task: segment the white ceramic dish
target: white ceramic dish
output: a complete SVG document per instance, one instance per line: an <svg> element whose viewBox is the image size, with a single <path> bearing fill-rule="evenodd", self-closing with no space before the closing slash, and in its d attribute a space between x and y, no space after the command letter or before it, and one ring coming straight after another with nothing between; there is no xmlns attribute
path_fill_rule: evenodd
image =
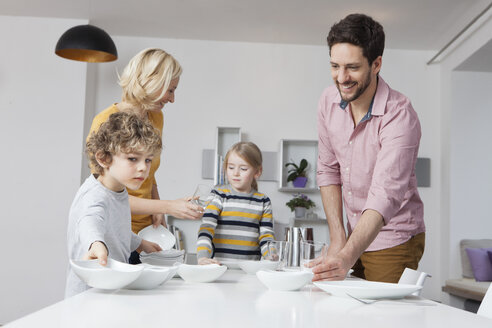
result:
<svg viewBox="0 0 492 328"><path fill-rule="evenodd" d="M185 250L182 250L170 249L168 250L164 250L157 252L147 253L143 251L140 253L140 257L152 257L169 259L173 258L177 258L185 255Z"/></svg>
<svg viewBox="0 0 492 328"><path fill-rule="evenodd" d="M258 271L262 269L271 270L276 270L280 263L277 261L263 260L259 261L255 261L251 260L252 261L242 261L238 264L240 268L244 271L249 274L254 274Z"/></svg>
<svg viewBox="0 0 492 328"><path fill-rule="evenodd" d="M365 299L374 299L387 298L396 299L405 297L422 288L421 286L402 284L376 282L361 280L345 280L343 281L320 281L314 282L314 285L327 292L335 296L348 297L347 293L355 297Z"/></svg>
<svg viewBox="0 0 492 328"><path fill-rule="evenodd" d="M223 265L214 264L202 265L197 265L181 264L178 268L177 272L180 277L184 280L190 282L210 282L214 281L224 274L227 269L227 267Z"/></svg>
<svg viewBox="0 0 492 328"><path fill-rule="evenodd" d="M176 240L175 236L168 230L161 225L158 226L158 228L155 228L151 225L141 230L138 234L141 237L146 240L159 244L163 250L168 250L172 248L175 244Z"/></svg>
<svg viewBox="0 0 492 328"><path fill-rule="evenodd" d="M126 286L137 279L143 271L144 267L123 263L109 258L106 266L101 266L98 262L98 260L70 260L71 267L80 279L84 281L88 285L95 288L106 289L118 289Z"/></svg>
<svg viewBox="0 0 492 328"><path fill-rule="evenodd" d="M171 259L152 257L140 257L141 262L144 263L155 266L160 266L167 267L183 263L184 261L184 256L181 256L177 258L169 258Z"/></svg>
<svg viewBox="0 0 492 328"><path fill-rule="evenodd" d="M124 288L127 289L135 289L142 290L153 289L161 285L170 279L174 274L178 267L172 267L154 266L146 264L141 264L138 266L143 266L143 270L139 277L131 283Z"/></svg>
<svg viewBox="0 0 492 328"><path fill-rule="evenodd" d="M231 259L217 259L220 263L228 267L228 269L235 269L240 270L239 263L243 262L243 260Z"/></svg>
<svg viewBox="0 0 492 328"><path fill-rule="evenodd" d="M313 277L313 273L308 271L303 271L299 270L293 271L281 271L265 270L261 270L256 273L256 275L261 282L271 290L281 291L285 291L298 290L311 281Z"/></svg>

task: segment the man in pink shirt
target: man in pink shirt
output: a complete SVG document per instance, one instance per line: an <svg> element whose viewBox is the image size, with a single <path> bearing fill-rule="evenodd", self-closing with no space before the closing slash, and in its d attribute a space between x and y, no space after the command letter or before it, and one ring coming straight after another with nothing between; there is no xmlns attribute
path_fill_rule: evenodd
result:
<svg viewBox="0 0 492 328"><path fill-rule="evenodd" d="M330 50L332 77L336 85L327 88L321 96L318 113L319 151L317 179L330 232L330 243L327 256L312 269L315 274L314 280L328 279L332 280L343 279L352 266L355 275L373 281L397 282L405 267L416 269L424 250L425 238L425 227L423 219L423 204L418 193L415 172L415 168L421 133L419 120L408 98L389 87L379 75L381 67L385 36L381 25L366 15L351 14L332 27L327 39ZM348 220L346 233L343 222L342 198Z"/></svg>

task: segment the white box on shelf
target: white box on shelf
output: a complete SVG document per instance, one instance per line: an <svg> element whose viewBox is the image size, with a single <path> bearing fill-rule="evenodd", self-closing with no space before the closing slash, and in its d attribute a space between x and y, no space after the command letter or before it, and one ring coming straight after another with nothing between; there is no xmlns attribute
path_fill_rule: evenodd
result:
<svg viewBox="0 0 492 328"><path fill-rule="evenodd" d="M279 191L290 192L314 192L318 190L316 183L316 173L318 153L318 140L306 140L280 139L279 164L280 164L279 177ZM306 159L308 163L308 166L306 170L307 183L304 188L297 188L293 186L292 182L287 182L288 172L291 167L285 167L285 164L291 162L296 163L298 166L302 159Z"/></svg>

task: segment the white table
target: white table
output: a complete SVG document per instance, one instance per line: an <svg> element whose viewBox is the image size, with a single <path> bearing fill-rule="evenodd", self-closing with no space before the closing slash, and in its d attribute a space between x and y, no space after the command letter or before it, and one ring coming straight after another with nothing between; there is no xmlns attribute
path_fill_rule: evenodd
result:
<svg viewBox="0 0 492 328"><path fill-rule="evenodd" d="M304 287L301 291L289 292L268 291L254 275L248 275L239 270L228 270L220 279L212 283L188 283L176 277L155 290L143 291L124 290L106 291L92 289L10 323L6 327L119 327L249 327L330 327L393 328L452 327L469 328L492 327L492 320L461 310L420 298L382 301L367 305L352 299L336 297L322 291L311 284Z"/></svg>

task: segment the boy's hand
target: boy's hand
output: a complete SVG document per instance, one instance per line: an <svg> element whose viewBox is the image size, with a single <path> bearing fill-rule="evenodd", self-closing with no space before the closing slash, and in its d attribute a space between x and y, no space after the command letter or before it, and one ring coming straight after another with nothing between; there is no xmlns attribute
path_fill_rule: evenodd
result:
<svg viewBox="0 0 492 328"><path fill-rule="evenodd" d="M162 224L166 229L167 227L166 222L164 214L153 214L152 216L153 226L154 228L158 228L158 226Z"/></svg>
<svg viewBox="0 0 492 328"><path fill-rule="evenodd" d="M100 241L95 241L97 242L92 243L88 251L83 258L85 260L98 259L100 264L104 266L107 264L108 251L105 244L104 243Z"/></svg>
<svg viewBox="0 0 492 328"><path fill-rule="evenodd" d="M202 258L198 259L198 264L200 265L215 264L219 264L220 266L220 262L217 260L209 258Z"/></svg>
<svg viewBox="0 0 492 328"><path fill-rule="evenodd" d="M143 251L146 253L151 253L155 252L162 251L162 249L157 243L151 242L147 240L143 239L140 245L137 249L136 251L139 253Z"/></svg>

